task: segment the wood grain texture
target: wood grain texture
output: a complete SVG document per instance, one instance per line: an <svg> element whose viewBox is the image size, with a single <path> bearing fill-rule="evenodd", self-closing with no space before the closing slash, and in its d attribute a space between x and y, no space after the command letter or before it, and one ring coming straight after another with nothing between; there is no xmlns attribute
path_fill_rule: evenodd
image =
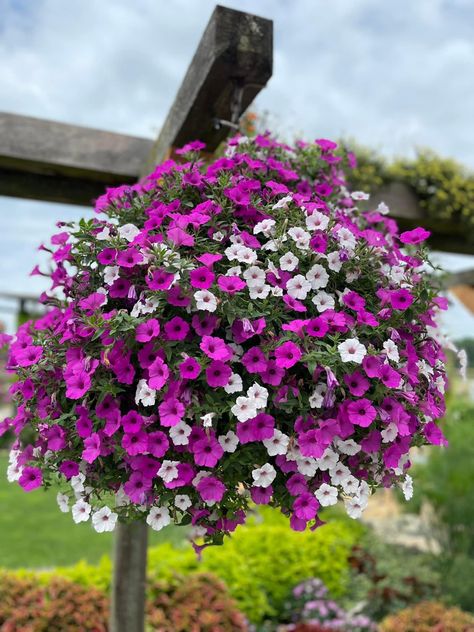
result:
<svg viewBox="0 0 474 632"><path fill-rule="evenodd" d="M206 143L208 151L214 151L230 132L227 127L215 128L215 119L230 120L235 85L243 85L241 114L245 110L271 77L273 65L273 22L267 19L217 5L208 24L145 167L145 172L165 158L170 148L181 146L192 140L199 139Z"/></svg>
<svg viewBox="0 0 474 632"><path fill-rule="evenodd" d="M84 205L89 205L94 198L103 193L105 186L136 182L142 167L153 145L153 140L7 113L0 113L0 195Z"/></svg>

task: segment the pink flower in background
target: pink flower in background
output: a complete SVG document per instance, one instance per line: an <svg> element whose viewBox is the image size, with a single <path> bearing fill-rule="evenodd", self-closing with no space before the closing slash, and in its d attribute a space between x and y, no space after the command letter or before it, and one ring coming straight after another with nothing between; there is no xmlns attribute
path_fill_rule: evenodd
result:
<svg viewBox="0 0 474 632"><path fill-rule="evenodd" d="M230 294L234 294L246 288L246 284L240 277L233 275L228 276L220 276L217 281L218 286L222 291Z"/></svg>
<svg viewBox="0 0 474 632"><path fill-rule="evenodd" d="M169 273L162 269L158 269L153 271L151 277L146 277L146 282L149 288L153 290L168 290L173 282L175 274Z"/></svg>
<svg viewBox="0 0 474 632"><path fill-rule="evenodd" d="M403 311L410 307L413 303L414 299L411 293L407 290L402 288L402 289L391 291L389 295L390 305L395 309Z"/></svg>
<svg viewBox="0 0 474 632"><path fill-rule="evenodd" d="M169 370L167 365L163 361L159 356L153 362L148 368L149 378L148 383L150 387L156 390L160 390L164 386L168 379L169 375Z"/></svg>
<svg viewBox="0 0 474 632"><path fill-rule="evenodd" d="M419 227L409 231L402 232L400 236L400 241L405 244L417 244L422 242L429 238L431 234L431 232Z"/></svg>
<svg viewBox="0 0 474 632"><path fill-rule="evenodd" d="M207 467L214 467L224 454L224 452L219 442L212 436L210 436L195 442L192 448L196 465Z"/></svg>

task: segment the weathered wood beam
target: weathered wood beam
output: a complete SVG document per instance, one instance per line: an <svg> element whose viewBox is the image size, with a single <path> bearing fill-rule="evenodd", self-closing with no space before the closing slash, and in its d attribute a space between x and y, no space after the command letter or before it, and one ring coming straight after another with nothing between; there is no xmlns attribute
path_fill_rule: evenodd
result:
<svg viewBox="0 0 474 632"><path fill-rule="evenodd" d="M103 193L105 187L136 182L142 167L153 146L153 140L7 113L0 113L0 195L89 206L92 200Z"/></svg>
<svg viewBox="0 0 474 632"><path fill-rule="evenodd" d="M170 148L182 146L191 140L199 139L206 143L207 151L214 151L229 133L229 127L216 125L216 120L231 121L234 104L241 115L272 76L273 62L273 21L217 5L208 24L145 167L145 171L149 170L167 156ZM242 88L239 104L238 97L237 88Z"/></svg>
<svg viewBox="0 0 474 632"><path fill-rule="evenodd" d="M386 203L390 210L390 216L396 219L402 230L409 230L417 226L421 226L431 231L432 235L427 242L432 249L449 252L474 255L474 240L467 230L465 225L459 221L448 221L431 217L420 206L416 193L406 184L399 182L394 182L373 193L370 198L369 202L365 203L366 208L374 208L382 201Z"/></svg>

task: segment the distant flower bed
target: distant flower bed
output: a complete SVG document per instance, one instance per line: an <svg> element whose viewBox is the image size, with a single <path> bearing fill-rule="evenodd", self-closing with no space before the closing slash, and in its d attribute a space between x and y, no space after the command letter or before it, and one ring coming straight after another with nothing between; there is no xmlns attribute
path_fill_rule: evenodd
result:
<svg viewBox="0 0 474 632"><path fill-rule="evenodd" d="M27 491L60 483L59 506L77 522L90 520L97 531L112 531L117 520L145 519L157 531L171 522L192 526L192 536L214 544L244 521L250 503L272 504L290 516L293 530L318 527L320 509L343 499L349 516L359 518L377 486L401 485L407 498L411 497L408 451L413 445L446 443L436 421L444 412L445 369L436 318L448 303L434 288L424 241L430 233L420 228L400 234L385 205L364 212L356 205L368 195L347 190L344 169L353 162L336 154L337 144L324 140L289 147L264 136L231 139L224 155L208 164L199 159L200 142L183 148L183 164L167 161L137 185L111 189L97 201L95 219L66 224L51 239L52 270L46 273L63 298L43 297L53 309L33 323L24 323L10 347L9 367L19 378L12 389L19 412L1 428L12 428L19 435L26 426L36 431L34 445L14 444L8 475Z"/></svg>

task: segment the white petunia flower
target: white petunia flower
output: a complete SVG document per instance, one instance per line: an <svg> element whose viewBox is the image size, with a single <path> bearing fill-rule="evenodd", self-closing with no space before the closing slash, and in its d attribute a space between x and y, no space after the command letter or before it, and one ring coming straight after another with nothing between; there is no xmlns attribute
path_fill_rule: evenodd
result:
<svg viewBox="0 0 474 632"><path fill-rule="evenodd" d="M309 477L313 477L318 469L317 460L311 457L307 457L299 456L296 460L298 472L304 475Z"/></svg>
<svg viewBox="0 0 474 632"><path fill-rule="evenodd" d="M225 249L224 253L228 260L231 261L237 260L239 252L241 248L240 244L233 244L226 249Z"/></svg>
<svg viewBox="0 0 474 632"><path fill-rule="evenodd" d="M368 484L364 479L360 481L358 497L367 503L369 498L371 494L371 492L370 488Z"/></svg>
<svg viewBox="0 0 474 632"><path fill-rule="evenodd" d="M220 231L216 231L213 235L212 238L214 241L221 242L225 238L225 234L224 233Z"/></svg>
<svg viewBox="0 0 474 632"><path fill-rule="evenodd" d="M324 231L327 229L329 222L329 217L318 211L313 211L313 213L306 217L306 225L309 231L318 230Z"/></svg>
<svg viewBox="0 0 474 632"><path fill-rule="evenodd" d="M257 260L257 253L252 249L248 247L244 246L240 246L239 250L237 254L236 259L239 263L244 263L248 265L254 264Z"/></svg>
<svg viewBox="0 0 474 632"><path fill-rule="evenodd" d="M289 279L286 285L286 289L289 295L290 296L296 299L304 300L307 296L311 288L311 283L302 275L296 275L290 279Z"/></svg>
<svg viewBox="0 0 474 632"><path fill-rule="evenodd" d="M185 494L179 494L175 496L174 503L177 508L182 511L186 511L192 504L192 502L189 496Z"/></svg>
<svg viewBox="0 0 474 632"><path fill-rule="evenodd" d="M183 421L182 421L177 424L169 429L169 434L172 441L174 445L189 445L189 438L188 438L191 433L191 427Z"/></svg>
<svg viewBox="0 0 474 632"><path fill-rule="evenodd" d="M299 263L299 259L291 252L287 252L285 255L281 256L279 260L280 268L285 271L291 271L295 270Z"/></svg>
<svg viewBox="0 0 474 632"><path fill-rule="evenodd" d="M355 477L352 474L343 479L342 484L343 489L344 493L354 495L358 493L359 489L359 480Z"/></svg>
<svg viewBox="0 0 474 632"><path fill-rule="evenodd" d="M254 480L254 485L260 487L267 488L272 483L276 476L276 472L274 468L270 463L265 463L262 467L252 470L252 476Z"/></svg>
<svg viewBox="0 0 474 632"><path fill-rule="evenodd" d="M335 305L335 301L333 296L324 291L320 291L312 297L312 301L315 305L319 313L326 311L328 309L333 309Z"/></svg>
<svg viewBox="0 0 474 632"><path fill-rule="evenodd" d="M272 296L277 297L281 297L283 294L283 290L281 287L277 286L273 286L271 289L271 292Z"/></svg>
<svg viewBox="0 0 474 632"><path fill-rule="evenodd" d="M120 275L120 270L119 266L106 266L103 271L103 276L105 284L110 285L111 285L115 282L114 281L118 279Z"/></svg>
<svg viewBox="0 0 474 632"><path fill-rule="evenodd" d="M351 338L353 339L348 339L338 345L338 350L340 355L343 362L355 362L361 364L363 359L366 355L367 351L364 345L360 343L357 338Z"/></svg>
<svg viewBox="0 0 474 632"><path fill-rule="evenodd" d="M295 243L296 247L302 250L308 250L309 246L311 235L301 227L293 227L288 230L288 233Z"/></svg>
<svg viewBox="0 0 474 632"><path fill-rule="evenodd" d="M202 416L201 415L201 420L203 423L203 427L209 428L212 427L213 419L215 417L215 413L208 413Z"/></svg>
<svg viewBox="0 0 474 632"><path fill-rule="evenodd" d="M249 288L249 296L251 300L260 299L266 299L271 290L271 286L265 284L260 286L254 286Z"/></svg>
<svg viewBox="0 0 474 632"><path fill-rule="evenodd" d="M243 276L246 281L249 288L260 287L264 285L266 279L266 275L264 270L256 266L250 266L243 274Z"/></svg>
<svg viewBox="0 0 474 632"><path fill-rule="evenodd" d="M334 467L330 468L329 473L333 485L341 485L346 478L350 475L350 471L348 467L343 464L339 462Z"/></svg>
<svg viewBox="0 0 474 632"><path fill-rule="evenodd" d="M92 514L92 523L94 528L96 532L100 533L105 532L110 532L114 530L118 517L119 516L108 507L104 505L104 507L97 511Z"/></svg>
<svg viewBox="0 0 474 632"><path fill-rule="evenodd" d="M140 233L140 229L133 224L129 223L122 226L118 229L118 232L121 237L131 243Z"/></svg>
<svg viewBox="0 0 474 632"><path fill-rule="evenodd" d="M70 482L71 485L74 492L79 493L83 492L84 490L84 486L85 476L81 471L80 473L76 475L71 477Z"/></svg>
<svg viewBox="0 0 474 632"><path fill-rule="evenodd" d="M56 498L58 506L61 512L65 513L69 512L69 498L66 494L59 492Z"/></svg>
<svg viewBox="0 0 474 632"><path fill-rule="evenodd" d="M336 504L338 500L338 492L337 488L327 484L328 483L324 483L316 490L315 495L321 506L326 507L331 506Z"/></svg>
<svg viewBox="0 0 474 632"><path fill-rule="evenodd" d="M351 456L357 454L361 450L361 446L351 439L343 440L338 438L335 440L335 444L338 450L343 454Z"/></svg>
<svg viewBox="0 0 474 632"><path fill-rule="evenodd" d="M367 502L362 499L359 495L353 497L345 500L345 506L348 516L353 519L357 519L361 517L364 510L366 508Z"/></svg>
<svg viewBox="0 0 474 632"><path fill-rule="evenodd" d="M339 243L341 247L347 250L352 252L355 248L356 244L356 238L354 234L347 228L343 227L338 230L337 234L337 238Z"/></svg>
<svg viewBox="0 0 474 632"><path fill-rule="evenodd" d="M399 362L400 359L397 345L390 339L383 343L383 347L386 353L388 359L394 362Z"/></svg>
<svg viewBox="0 0 474 632"><path fill-rule="evenodd" d="M247 397L254 401L257 409L265 408L267 404L269 392L266 388L256 383L254 383L247 391Z"/></svg>
<svg viewBox="0 0 474 632"><path fill-rule="evenodd" d="M382 441L385 443L389 443L393 441L394 441L398 434L398 429L396 424L392 422L391 422L381 432Z"/></svg>
<svg viewBox="0 0 474 632"><path fill-rule="evenodd" d="M231 267L226 271L225 276L239 276L242 274L242 270L241 266L235 266Z"/></svg>
<svg viewBox="0 0 474 632"><path fill-rule="evenodd" d="M91 512L91 505L84 500L80 498L72 507L71 511L72 513L73 521L77 524L83 522L88 522Z"/></svg>
<svg viewBox="0 0 474 632"><path fill-rule="evenodd" d="M96 234L96 239L100 241L106 241L110 239L110 227L108 226L104 226L104 227L100 232Z"/></svg>
<svg viewBox="0 0 474 632"><path fill-rule="evenodd" d="M413 496L413 480L411 476L407 474L401 486L401 487L405 500L410 500Z"/></svg>
<svg viewBox="0 0 474 632"><path fill-rule="evenodd" d="M324 400L324 396L327 390L327 385L323 383L319 383L315 388L313 392L309 398L309 404L311 408L321 408L323 404Z"/></svg>
<svg viewBox="0 0 474 632"><path fill-rule="evenodd" d="M147 523L153 530L158 531L170 524L171 520L170 514L168 508L161 506L152 507L149 512L146 519Z"/></svg>
<svg viewBox="0 0 474 632"><path fill-rule="evenodd" d="M233 431L229 430L226 434L218 437L218 440L222 448L225 452L234 453L239 443L239 440L237 436Z"/></svg>
<svg viewBox="0 0 474 632"><path fill-rule="evenodd" d="M241 396L237 398L236 403L232 406L231 411L237 418L239 422L244 422L255 417L257 414L257 410L256 403L253 399L248 397Z"/></svg>
<svg viewBox="0 0 474 632"><path fill-rule="evenodd" d="M288 446L289 442L289 437L276 428L274 431L273 437L269 439L264 439L263 443L267 450L269 456L283 455L287 453Z"/></svg>
<svg viewBox="0 0 474 632"><path fill-rule="evenodd" d="M339 272L340 271L342 266L342 262L340 258L339 252L335 251L330 253L329 253L326 258L327 258L328 264L329 269L335 272Z"/></svg>
<svg viewBox="0 0 474 632"><path fill-rule="evenodd" d="M7 478L8 482L14 482L18 481L21 476L23 468L21 465L20 465L15 461L10 463L7 469Z"/></svg>
<svg viewBox="0 0 474 632"><path fill-rule="evenodd" d="M179 475L177 466L179 463L178 461L164 460L158 472L158 476L160 476L164 482L168 483L176 479Z"/></svg>
<svg viewBox="0 0 474 632"><path fill-rule="evenodd" d="M243 385L241 376L236 373L232 373L227 384L223 389L229 394L242 391Z"/></svg>
<svg viewBox="0 0 474 632"><path fill-rule="evenodd" d="M203 310L211 312L215 311L217 307L217 300L216 296L207 290L199 290L194 293L194 298L196 302L196 306L198 310Z"/></svg>
<svg viewBox="0 0 474 632"><path fill-rule="evenodd" d="M291 202L293 198L292 197L291 195L286 195L277 202L272 206L272 210L274 210L287 207L289 202Z"/></svg>
<svg viewBox="0 0 474 632"><path fill-rule="evenodd" d="M385 215L389 213L389 208L386 203L382 202L380 202L376 209L379 214Z"/></svg>
<svg viewBox="0 0 474 632"><path fill-rule="evenodd" d="M253 230L254 235L261 233L266 237L270 237L274 232L274 228L276 223L275 220L270 219L266 219L262 221L257 223Z"/></svg>
<svg viewBox="0 0 474 632"><path fill-rule="evenodd" d="M363 201L369 200L370 196L369 194L362 191L355 191L351 193L351 196L353 200L365 200Z"/></svg>
<svg viewBox="0 0 474 632"><path fill-rule="evenodd" d="M339 457L335 451L330 448L326 448L326 449L322 456L317 460L318 466L321 471L324 471L335 468L339 461Z"/></svg>
<svg viewBox="0 0 474 632"><path fill-rule="evenodd" d="M144 406L150 406L155 404L156 396L156 391L150 387L145 379L140 379L138 383L135 397L135 401L136 405L142 404Z"/></svg>
<svg viewBox="0 0 474 632"><path fill-rule="evenodd" d="M321 289L326 287L329 280L329 276L325 268L320 264L314 264L306 274L306 278L310 283L313 290Z"/></svg>

